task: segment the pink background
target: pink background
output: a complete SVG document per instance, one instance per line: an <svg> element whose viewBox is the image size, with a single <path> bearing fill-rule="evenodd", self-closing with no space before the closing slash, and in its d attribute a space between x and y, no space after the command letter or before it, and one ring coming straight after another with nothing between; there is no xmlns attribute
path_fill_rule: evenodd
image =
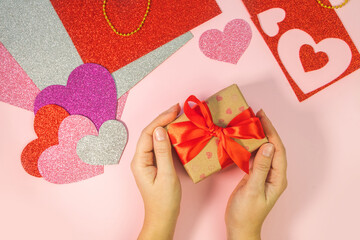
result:
<svg viewBox="0 0 360 240"><path fill-rule="evenodd" d="M287 148L289 186L265 222L262 235L264 239L278 240L287 239L355 239L358 234L358 218L360 214L360 197L358 184L360 180L360 156L358 140L360 133L360 70L355 72L303 102L299 103L285 77L265 43L250 20L243 4L238 0L218 1L223 13L192 31L195 37L130 91L122 118L129 130L129 141L119 165L106 167L103 175L78 183L66 185L55 185L29 175L23 169L20 162L21 151L29 141L36 137L32 127L34 113L0 102L0 239L80 239L95 240L136 239L142 224L143 214L142 200L130 170L130 165L138 137L142 129L161 112L174 103L183 101L191 94L204 98L233 83L237 83L251 106L256 111L262 107L276 126ZM224 212L228 197L243 175L237 167L231 167L195 185L191 181L180 164L176 162L177 171L181 180L183 192L181 211L175 235L178 240L194 240L203 239L212 240L225 239ZM198 41L201 33L212 28L223 30L225 24L235 18L242 18L249 22L253 31L253 37L249 47L236 65L216 61L205 57L199 50ZM357 11L360 7L360 1L350 1L347 6L337 11L356 46L360 50L360 16Z"/></svg>

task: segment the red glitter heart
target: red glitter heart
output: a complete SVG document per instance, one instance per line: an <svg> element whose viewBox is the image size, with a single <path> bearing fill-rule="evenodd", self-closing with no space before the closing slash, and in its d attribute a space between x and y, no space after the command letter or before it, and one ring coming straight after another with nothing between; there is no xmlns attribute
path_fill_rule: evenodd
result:
<svg viewBox="0 0 360 240"><path fill-rule="evenodd" d="M38 138L30 142L24 149L21 155L21 159L22 165L26 172L33 176L37 177L41 177L38 168L38 160L40 156L46 149L50 147L58 144L58 130L62 121L70 115L66 110L59 106L55 105L47 105L38 110L35 116L34 123L34 129L38 137Z"/></svg>
<svg viewBox="0 0 360 240"><path fill-rule="evenodd" d="M319 69L325 66L329 60L327 54L323 52L319 51L320 52L315 52L313 47L311 45L305 44L300 49L299 53L301 62L303 66L305 72L307 72Z"/></svg>

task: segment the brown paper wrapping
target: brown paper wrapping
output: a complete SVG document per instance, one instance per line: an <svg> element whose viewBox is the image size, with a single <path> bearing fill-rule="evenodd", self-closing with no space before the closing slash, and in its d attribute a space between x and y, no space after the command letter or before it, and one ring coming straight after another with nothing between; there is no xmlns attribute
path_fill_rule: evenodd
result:
<svg viewBox="0 0 360 240"><path fill-rule="evenodd" d="M211 112L214 123L221 127L226 127L229 122L236 116L249 107L244 98L237 85L234 84L209 97L206 101ZM221 170L221 167L217 155L217 138L214 136L196 157L183 166L195 184L198 182L212 174ZM233 139L244 147L249 151L252 152L259 148L264 143L268 141L266 137L263 139ZM189 120L184 113L171 123L189 121Z"/></svg>

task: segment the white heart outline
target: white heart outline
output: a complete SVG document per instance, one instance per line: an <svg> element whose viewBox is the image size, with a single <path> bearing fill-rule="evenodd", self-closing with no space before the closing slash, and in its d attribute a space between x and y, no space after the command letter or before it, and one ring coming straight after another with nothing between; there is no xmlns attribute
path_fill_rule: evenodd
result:
<svg viewBox="0 0 360 240"><path fill-rule="evenodd" d="M260 25L265 34L266 34L271 37L272 37L276 36L279 32L279 28L278 24L284 20L286 16L286 13L284 9L280 8L272 8L257 14L257 15ZM275 21L270 21L268 20L273 20Z"/></svg>
<svg viewBox="0 0 360 240"><path fill-rule="evenodd" d="M278 51L279 57L285 68L289 74L303 92L308 93L317 89L325 85L340 76L350 65L352 57L352 53L350 48L346 42L337 38L326 38L317 43L313 39L309 34L302 30L298 29L291 29L284 33L280 38L278 42ZM301 46L306 44L312 46L316 52L322 51L327 54L329 60L325 66L319 69L307 72L305 72L301 62L299 53Z"/></svg>

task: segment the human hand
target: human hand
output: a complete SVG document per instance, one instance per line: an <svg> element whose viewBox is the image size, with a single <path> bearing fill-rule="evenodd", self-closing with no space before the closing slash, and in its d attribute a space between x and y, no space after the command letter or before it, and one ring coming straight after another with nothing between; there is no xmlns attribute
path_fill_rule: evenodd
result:
<svg viewBox="0 0 360 240"><path fill-rule="evenodd" d="M225 220L227 228L228 239L247 240L260 239L261 227L266 217L276 202L287 186L286 170L287 166L286 155L284 146L278 134L268 118L261 109L257 114L262 124L265 133L270 143L263 144L258 151L254 159L253 167L249 175L244 176L231 195L226 209Z"/></svg>
<svg viewBox="0 0 360 240"><path fill-rule="evenodd" d="M180 208L181 192L180 182L177 176L174 168L170 141L167 132L163 127L175 120L180 110L178 103L160 115L142 131L141 135L138 141L136 152L131 164L131 168L144 202L145 212L144 224L138 239L144 239L149 240L154 239L159 240L168 239L172 239L174 234L176 222L178 217Z"/></svg>

